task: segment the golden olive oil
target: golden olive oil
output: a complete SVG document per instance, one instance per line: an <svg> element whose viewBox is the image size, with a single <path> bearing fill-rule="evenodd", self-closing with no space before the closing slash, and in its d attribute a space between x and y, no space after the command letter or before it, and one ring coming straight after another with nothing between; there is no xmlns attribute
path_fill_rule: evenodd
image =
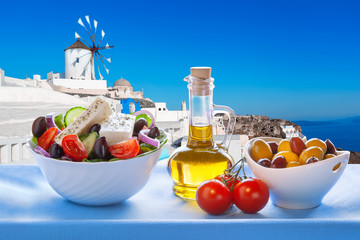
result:
<svg viewBox="0 0 360 240"><path fill-rule="evenodd" d="M199 127L191 126L190 124L188 144L187 145L176 150L169 160L170 162L170 173L174 183L174 191L177 196L190 199L195 199L196 195L196 189L203 181L214 178L218 175L223 173L223 171L231 165L231 156L224 151L223 149L216 146L213 141L212 132L212 126Z"/></svg>

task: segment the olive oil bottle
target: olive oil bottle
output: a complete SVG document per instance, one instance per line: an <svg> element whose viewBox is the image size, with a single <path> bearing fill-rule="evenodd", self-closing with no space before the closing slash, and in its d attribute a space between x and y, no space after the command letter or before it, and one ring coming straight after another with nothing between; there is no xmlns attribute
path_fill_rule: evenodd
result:
<svg viewBox="0 0 360 240"><path fill-rule="evenodd" d="M225 106L218 106L213 104L213 96L214 80L211 76L211 68L206 67L191 68L191 75L184 79L188 82L189 96L189 133L187 145L176 149L170 157L168 166L170 175L174 182L173 190L177 196L188 199L195 199L197 187L204 181L215 177L220 174L234 162L231 156L228 154L224 145L230 127L228 127L222 144L217 144L214 142L212 129L214 108L221 109L229 115L229 126L231 119L230 114L235 114L231 109Z"/></svg>

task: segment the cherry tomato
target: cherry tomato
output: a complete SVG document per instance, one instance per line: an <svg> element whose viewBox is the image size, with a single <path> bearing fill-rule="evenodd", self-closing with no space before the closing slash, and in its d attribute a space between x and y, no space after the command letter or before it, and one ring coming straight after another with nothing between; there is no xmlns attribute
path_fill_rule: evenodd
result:
<svg viewBox="0 0 360 240"><path fill-rule="evenodd" d="M46 151L48 151L48 150L55 141L54 140L57 134L57 128L55 127L53 127L44 132L38 139L38 145Z"/></svg>
<svg viewBox="0 0 360 240"><path fill-rule="evenodd" d="M201 209L210 214L218 215L224 213L232 204L232 194L231 192L224 183L218 180L212 179L213 180L208 180L201 183L197 190L196 194L196 198L197 202Z"/></svg>
<svg viewBox="0 0 360 240"><path fill-rule="evenodd" d="M241 210L246 213L255 213L259 211L264 208L268 201L269 197L269 191L267 185L259 179L254 179L250 178L243 181L235 186L233 190L233 196L235 205Z"/></svg>
<svg viewBox="0 0 360 240"><path fill-rule="evenodd" d="M133 139L127 140L110 146L109 149L111 155L117 158L124 159L126 159L134 157L138 154L140 150L140 146L137 140L135 138Z"/></svg>
<svg viewBox="0 0 360 240"><path fill-rule="evenodd" d="M236 180L234 179L236 178L231 176L231 175L222 174L217 176L214 179L218 180L222 182L231 190L237 183L241 182L241 179L238 177ZM235 180L235 183L233 186L234 181Z"/></svg>
<svg viewBox="0 0 360 240"><path fill-rule="evenodd" d="M66 135L62 140L62 145L64 153L70 156L73 160L77 162L81 162L84 158L88 158L88 155L85 149L85 148L80 140L77 135Z"/></svg>

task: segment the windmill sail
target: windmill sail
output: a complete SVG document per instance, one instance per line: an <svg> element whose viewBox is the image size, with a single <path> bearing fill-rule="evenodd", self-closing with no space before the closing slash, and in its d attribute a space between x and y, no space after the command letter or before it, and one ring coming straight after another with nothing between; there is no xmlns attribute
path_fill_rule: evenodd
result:
<svg viewBox="0 0 360 240"><path fill-rule="evenodd" d="M88 14L87 16L86 14L85 18L90 26L91 28L91 26L89 18Z"/></svg>
<svg viewBox="0 0 360 240"><path fill-rule="evenodd" d="M98 22L95 20L94 21L94 29L96 33L96 31Z"/></svg>
<svg viewBox="0 0 360 240"><path fill-rule="evenodd" d="M83 23L81 18L79 18L78 23L86 29L85 25Z"/></svg>
<svg viewBox="0 0 360 240"><path fill-rule="evenodd" d="M101 54L99 52L100 50L109 49L113 47L108 44L108 43L104 46L100 46L105 36L105 32L101 29L101 37L99 43L95 44L97 28L98 26L98 21L94 20L95 19L90 19L89 15L86 15L85 17L86 23L87 21L88 26L85 26L85 25L81 18L78 19L78 24L80 25L84 28L88 35L90 39L90 44L87 43L85 39L82 38L78 32L75 32L75 38L80 39L88 45L89 49L91 52L91 56L89 60L84 67L83 71L83 74L88 71L89 67L89 63L91 66L91 79L96 79L95 74L95 69L97 70L99 75L100 79L103 79L103 77L100 70L100 65L101 63L107 74L109 74L109 69L106 67L105 62L107 62L107 64L111 63L111 58L106 58ZM95 64L95 60L96 62L96 67Z"/></svg>

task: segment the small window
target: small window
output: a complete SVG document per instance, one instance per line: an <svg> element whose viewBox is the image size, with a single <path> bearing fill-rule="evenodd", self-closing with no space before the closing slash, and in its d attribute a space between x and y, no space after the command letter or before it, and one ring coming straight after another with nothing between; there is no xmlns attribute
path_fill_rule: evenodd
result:
<svg viewBox="0 0 360 240"><path fill-rule="evenodd" d="M76 62L79 63L79 58L76 58Z"/></svg>
<svg viewBox="0 0 360 240"><path fill-rule="evenodd" d="M161 111L161 108L157 109L160 111Z"/></svg>
<svg viewBox="0 0 360 240"><path fill-rule="evenodd" d="M166 111L165 107L164 109L163 107L163 111Z"/></svg>

